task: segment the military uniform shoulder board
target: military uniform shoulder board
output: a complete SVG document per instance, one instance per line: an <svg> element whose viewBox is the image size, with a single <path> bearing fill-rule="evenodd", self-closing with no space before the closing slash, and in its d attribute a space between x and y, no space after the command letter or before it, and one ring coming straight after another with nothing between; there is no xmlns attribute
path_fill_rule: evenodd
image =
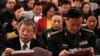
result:
<svg viewBox="0 0 100 56"><path fill-rule="evenodd" d="M86 29L83 28L83 30L90 32L94 32L94 31Z"/></svg>
<svg viewBox="0 0 100 56"><path fill-rule="evenodd" d="M54 35L62 31L63 30L57 30L59 31L51 32L51 35Z"/></svg>

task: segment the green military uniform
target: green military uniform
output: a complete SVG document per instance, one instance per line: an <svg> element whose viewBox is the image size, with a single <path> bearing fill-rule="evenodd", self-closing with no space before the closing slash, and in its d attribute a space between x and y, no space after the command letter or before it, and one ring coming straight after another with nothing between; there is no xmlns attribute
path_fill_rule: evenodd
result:
<svg viewBox="0 0 100 56"><path fill-rule="evenodd" d="M52 50L53 56L58 56L58 55L60 52L61 51L65 49L67 50L75 48L83 48L92 47L96 48L95 43L96 36L95 35L93 32L85 29L81 29L76 35L72 35L65 29L63 29L63 30L51 36L50 41L48 45L48 48L51 52Z"/></svg>
<svg viewBox="0 0 100 56"><path fill-rule="evenodd" d="M48 44L48 43L50 36L54 34L59 32L60 31L62 30L56 30L52 28L50 29L48 29L42 32L39 37L39 41L43 42L45 45L46 47Z"/></svg>

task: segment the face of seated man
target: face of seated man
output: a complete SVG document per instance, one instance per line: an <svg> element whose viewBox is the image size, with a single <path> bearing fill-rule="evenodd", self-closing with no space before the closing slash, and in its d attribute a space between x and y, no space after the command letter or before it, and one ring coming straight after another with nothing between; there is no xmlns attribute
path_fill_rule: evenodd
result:
<svg viewBox="0 0 100 56"><path fill-rule="evenodd" d="M42 4L38 4L40 5L34 5L33 12L34 13L36 13L34 14L38 16L41 15L42 11Z"/></svg>
<svg viewBox="0 0 100 56"><path fill-rule="evenodd" d="M62 29L62 25L63 21L62 16L58 15L54 15L52 18L52 28L58 30Z"/></svg>
<svg viewBox="0 0 100 56"><path fill-rule="evenodd" d="M90 30L94 30L95 29L97 24L97 20L95 16L89 16L86 22L88 30L89 29Z"/></svg>
<svg viewBox="0 0 100 56"><path fill-rule="evenodd" d="M65 20L66 26L67 26L67 30L71 33L74 34L78 33L81 27L81 26L83 19L84 18L80 17L78 18L72 18L74 19L69 18Z"/></svg>
<svg viewBox="0 0 100 56"><path fill-rule="evenodd" d="M28 8L33 9L33 6L35 2L34 0L28 0L27 4Z"/></svg>
<svg viewBox="0 0 100 56"><path fill-rule="evenodd" d="M14 7L16 3L16 0L7 0L6 6L8 10L12 10Z"/></svg>
<svg viewBox="0 0 100 56"><path fill-rule="evenodd" d="M34 32L33 25L29 24L24 24L20 25L20 26L18 30L19 34L19 36L22 42L27 43L30 41L31 41L32 37L33 39Z"/></svg>

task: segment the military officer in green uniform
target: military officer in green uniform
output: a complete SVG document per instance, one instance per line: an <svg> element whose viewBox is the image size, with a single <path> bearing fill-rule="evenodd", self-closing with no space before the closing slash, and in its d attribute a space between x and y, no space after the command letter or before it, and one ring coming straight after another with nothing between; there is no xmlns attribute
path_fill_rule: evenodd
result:
<svg viewBox="0 0 100 56"><path fill-rule="evenodd" d="M52 17L51 24L52 24L51 28L44 31L40 34L39 40L45 44L45 46L48 46L49 39L51 35L56 33L62 30L63 26L62 25L63 21L62 16L59 12L56 12L54 16Z"/></svg>
<svg viewBox="0 0 100 56"><path fill-rule="evenodd" d="M82 29L81 26L83 20L82 15L83 17L83 14L80 9L76 8L71 8L68 12L68 16L67 14L68 18L65 19L66 27L66 28L61 31L57 33L52 35L50 38L50 40L48 44L48 48L53 54L53 56L67 56L68 52L66 52L70 49L78 48L82 48L93 47L95 49L96 48L95 43L96 36L95 35L93 32L86 29Z"/></svg>

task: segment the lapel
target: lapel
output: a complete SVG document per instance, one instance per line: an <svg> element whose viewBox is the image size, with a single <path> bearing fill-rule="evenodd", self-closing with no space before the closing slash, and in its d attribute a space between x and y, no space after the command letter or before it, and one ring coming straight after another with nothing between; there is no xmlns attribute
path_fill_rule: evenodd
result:
<svg viewBox="0 0 100 56"><path fill-rule="evenodd" d="M16 37L14 43L12 41L13 44L12 45L15 50L21 50L21 45L19 39L19 37Z"/></svg>
<svg viewBox="0 0 100 56"><path fill-rule="evenodd" d="M40 47L45 48L44 43L41 42L35 39L32 39L30 45L30 49L33 49L35 47Z"/></svg>
<svg viewBox="0 0 100 56"><path fill-rule="evenodd" d="M36 42L35 39L32 39L30 45L30 49L31 49L36 46Z"/></svg>

